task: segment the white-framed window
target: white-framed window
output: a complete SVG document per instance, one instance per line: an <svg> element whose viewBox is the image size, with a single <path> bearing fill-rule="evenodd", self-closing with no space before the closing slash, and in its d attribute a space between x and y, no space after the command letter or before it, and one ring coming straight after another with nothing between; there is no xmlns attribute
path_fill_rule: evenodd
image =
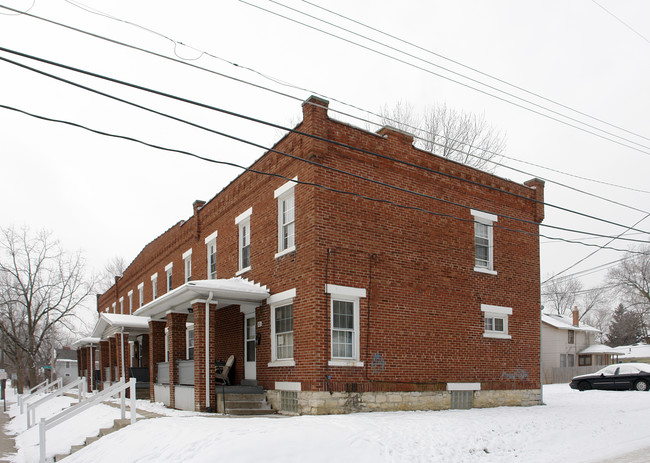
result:
<svg viewBox="0 0 650 463"><path fill-rule="evenodd" d="M185 283L191 281L192 275L192 258L191 260L192 253L192 249L187 250L182 256L184 261Z"/></svg>
<svg viewBox="0 0 650 463"><path fill-rule="evenodd" d="M236 225L238 226L239 238L239 269L236 275L239 275L251 269L250 250L250 241L251 237L250 224L250 220L252 213L252 207L238 216L235 220Z"/></svg>
<svg viewBox="0 0 650 463"><path fill-rule="evenodd" d="M142 281L138 286L138 294L139 298L138 307L142 307L144 304L144 284Z"/></svg>
<svg viewBox="0 0 650 463"><path fill-rule="evenodd" d="M188 323L186 333L186 360L194 360L194 323Z"/></svg>
<svg viewBox="0 0 650 463"><path fill-rule="evenodd" d="M216 230L215 232L208 236L205 240L207 256L207 275L208 279L217 279L217 238L218 234Z"/></svg>
<svg viewBox="0 0 650 463"><path fill-rule="evenodd" d="M508 318L512 313L512 308L508 307L495 306L491 305L481 304L481 311L483 312L484 328L484 332L483 336L488 338L511 339L511 337L508 333Z"/></svg>
<svg viewBox="0 0 650 463"><path fill-rule="evenodd" d="M128 292L129 308L129 315L131 315L133 311L133 290L131 290Z"/></svg>
<svg viewBox="0 0 650 463"><path fill-rule="evenodd" d="M156 273L151 276L152 288L152 300L155 300L157 297L157 285L158 273Z"/></svg>
<svg viewBox="0 0 650 463"><path fill-rule="evenodd" d="M171 262L165 266L167 292L171 291L173 287L172 281L173 273L173 262Z"/></svg>
<svg viewBox="0 0 650 463"><path fill-rule="evenodd" d="M568 363L567 367L574 367L575 365L575 359L574 354L569 354L567 355Z"/></svg>
<svg viewBox="0 0 650 463"><path fill-rule="evenodd" d="M298 177L296 177L275 190L274 196L278 201L278 251L275 256L276 258L295 250L295 201L294 188Z"/></svg>
<svg viewBox="0 0 650 463"><path fill-rule="evenodd" d="M270 307L271 317L271 361L267 366L295 366L294 355L293 316L293 301L296 295L296 288L272 295L267 299L267 303Z"/></svg>
<svg viewBox="0 0 650 463"><path fill-rule="evenodd" d="M169 329L167 326L165 329L165 362L169 362Z"/></svg>
<svg viewBox="0 0 650 463"><path fill-rule="evenodd" d="M116 303L113 303L112 306L112 313L115 313L113 314L117 313L116 310Z"/></svg>
<svg viewBox="0 0 650 463"><path fill-rule="evenodd" d="M330 366L364 366L360 360L360 298L366 298L366 289L327 284L325 291L331 295L330 308L331 346L331 355Z"/></svg>
<svg viewBox="0 0 650 463"><path fill-rule="evenodd" d="M120 314L124 314L124 298L123 296L119 298L120 310Z"/></svg>
<svg viewBox="0 0 650 463"><path fill-rule="evenodd" d="M471 209L471 213L474 217L474 231L475 253L475 263L474 270L483 273L496 274L494 267L494 250L493 225L499 218L495 215Z"/></svg>

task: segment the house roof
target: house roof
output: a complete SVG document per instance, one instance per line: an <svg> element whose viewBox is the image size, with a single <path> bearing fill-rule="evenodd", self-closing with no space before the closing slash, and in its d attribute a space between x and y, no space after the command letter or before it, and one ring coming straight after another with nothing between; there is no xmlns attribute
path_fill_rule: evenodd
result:
<svg viewBox="0 0 650 463"><path fill-rule="evenodd" d="M68 349L70 348L66 348L64 349L56 349L56 360L76 361L77 359L77 354L76 350Z"/></svg>
<svg viewBox="0 0 650 463"><path fill-rule="evenodd" d="M596 328L592 327L583 323L579 324L579 326L574 326L572 316L561 315L553 314L548 314L542 313L542 322L554 327L558 329L579 331L592 332L601 332Z"/></svg>
<svg viewBox="0 0 650 463"><path fill-rule="evenodd" d="M104 338L118 332L123 331L127 333L148 332L150 318L148 317L131 315L117 314L102 313L93 331L92 335L97 338Z"/></svg>
<svg viewBox="0 0 650 463"><path fill-rule="evenodd" d="M624 350L607 346L602 344L595 344L586 348L579 352L579 354L607 354L616 355L623 354Z"/></svg>
<svg viewBox="0 0 650 463"><path fill-rule="evenodd" d="M72 343L71 347L75 349L78 349L87 345L94 344L99 344L99 343L101 339L100 338L92 337L84 337Z"/></svg>
<svg viewBox="0 0 650 463"><path fill-rule="evenodd" d="M620 356L620 359L648 358L650 358L650 345L643 343L638 343L636 344L616 347L616 350L619 350L623 352Z"/></svg>
<svg viewBox="0 0 650 463"><path fill-rule="evenodd" d="M184 310L189 309L193 301L198 299L205 300L211 297L218 308L230 305L258 305L271 295L267 288L239 277L227 279L204 280L190 281L150 302L137 310L134 315L141 316L147 316L153 319L162 319L168 310Z"/></svg>

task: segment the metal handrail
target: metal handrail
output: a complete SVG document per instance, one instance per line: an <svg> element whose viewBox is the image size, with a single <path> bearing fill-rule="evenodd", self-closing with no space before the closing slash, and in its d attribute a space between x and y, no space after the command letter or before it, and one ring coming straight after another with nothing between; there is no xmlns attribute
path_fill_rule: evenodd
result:
<svg viewBox="0 0 650 463"><path fill-rule="evenodd" d="M60 389L62 386L62 378L59 378L54 382L47 384L39 389L35 393L30 393L21 397L20 403L20 414L24 413L24 406L26 401L31 398L37 393L46 392L51 389L58 386Z"/></svg>
<svg viewBox="0 0 650 463"><path fill-rule="evenodd" d="M79 404L82 400L82 395L85 396L85 387L81 387L86 384L86 377L81 377L65 386L33 402L27 404L27 430L35 424L35 409L40 405L71 390L76 386L78 389L78 396Z"/></svg>
<svg viewBox="0 0 650 463"><path fill-rule="evenodd" d="M135 386L136 382L135 378L131 378L127 384L122 378L119 382L87 399L71 407L48 419L41 418L39 425L39 450L40 454L39 463L45 463L46 459L46 431L64 422L91 407L100 403L104 400L121 392L121 420L125 419L125 391L128 387L130 391L130 400L131 424L134 424L136 420L136 395Z"/></svg>

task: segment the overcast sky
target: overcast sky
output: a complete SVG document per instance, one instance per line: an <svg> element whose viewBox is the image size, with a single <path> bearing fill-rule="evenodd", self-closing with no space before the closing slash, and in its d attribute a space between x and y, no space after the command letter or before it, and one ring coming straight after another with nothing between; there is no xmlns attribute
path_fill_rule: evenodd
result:
<svg viewBox="0 0 650 463"><path fill-rule="evenodd" d="M546 183L546 202L630 227L650 211L649 196L650 187L650 134L647 115L650 103L650 2L642 0L508 1L321 1L314 3L561 104L552 103L375 32L297 0L249 0L252 4L324 29L358 43L363 40L282 7L282 3L373 38L479 81L473 82L425 62L383 47L381 52L418 65L422 70L235 0L178 2L162 1L85 0L83 4L140 27L100 16L64 0L0 0L0 4L24 10L30 7L29 13L181 60L185 66L23 15L0 14L0 46L292 127L301 117L301 102L315 91L331 100L330 108L368 118L368 114L345 105L373 112L402 100L419 109L442 103L459 110L481 114L507 136L506 165L526 171L527 175L499 167L496 174L522 182L536 175L625 205L620 206L550 182ZM131 261L143 246L178 221L191 215L194 199L209 200L241 172L237 169L204 162L0 109L0 225L50 229L68 249L83 249L91 267L100 270L113 255ZM220 160L248 166L264 151L162 118L0 61L0 104ZM268 147L282 135L280 131L156 97L0 52L2 56ZM541 238L542 279L561 271L596 249ZM546 206L546 224L616 236L625 229ZM634 147L628 148L506 102L532 106L479 84L488 84L556 111L559 115L535 106L534 110ZM623 257L623 253L604 249L567 273L587 270ZM541 228L544 234L601 245L609 241ZM285 93L293 98L237 82L187 65L195 65ZM605 275L604 270L587 276L586 285L597 284ZM331 116L365 127L366 123L330 112ZM618 127L609 126L566 108L572 108ZM647 240L649 235L633 231L629 238ZM616 241L611 246L626 250L630 242ZM650 219L641 222L637 228L650 231ZM608 183L614 186L578 179L574 175ZM365 47L380 49L379 45L364 40ZM461 85L434 74L440 74L467 84ZM582 125L584 121L613 135Z"/></svg>

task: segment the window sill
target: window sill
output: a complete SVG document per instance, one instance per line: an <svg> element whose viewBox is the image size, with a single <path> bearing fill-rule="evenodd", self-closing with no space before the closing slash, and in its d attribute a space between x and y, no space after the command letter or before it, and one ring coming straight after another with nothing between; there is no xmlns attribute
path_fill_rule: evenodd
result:
<svg viewBox="0 0 650 463"><path fill-rule="evenodd" d="M297 364L295 364L295 360L286 359L284 360L276 360L268 363L268 367L293 367Z"/></svg>
<svg viewBox="0 0 650 463"><path fill-rule="evenodd" d="M251 266L249 266L247 267L242 269L236 272L235 276L239 276L251 270Z"/></svg>
<svg viewBox="0 0 650 463"><path fill-rule="evenodd" d="M275 254L274 258L276 258L276 259L290 253L294 252L296 250L296 246L292 246L288 248Z"/></svg>
<svg viewBox="0 0 650 463"><path fill-rule="evenodd" d="M493 275L497 275L497 273L496 271L485 268L479 267L474 267L474 271L479 273L483 273Z"/></svg>
<svg viewBox="0 0 650 463"><path fill-rule="evenodd" d="M363 367L364 363L360 361L352 360L339 359L335 359L328 362L328 366L335 366L356 367Z"/></svg>
<svg viewBox="0 0 650 463"><path fill-rule="evenodd" d="M501 333L493 332L487 332L483 334L483 337L487 338L502 339L512 339L511 335Z"/></svg>

